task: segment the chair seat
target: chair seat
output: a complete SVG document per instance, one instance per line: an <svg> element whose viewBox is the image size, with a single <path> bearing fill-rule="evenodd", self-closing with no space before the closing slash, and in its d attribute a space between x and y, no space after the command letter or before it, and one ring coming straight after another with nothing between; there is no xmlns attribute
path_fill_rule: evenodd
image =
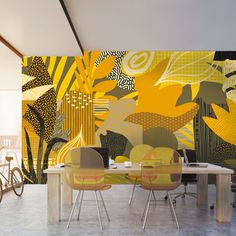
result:
<svg viewBox="0 0 236 236"><path fill-rule="evenodd" d="M13 160L13 157L9 156L7 156L5 157L6 161L11 162L9 161Z"/></svg>
<svg viewBox="0 0 236 236"><path fill-rule="evenodd" d="M137 180L135 179L140 180L141 179L141 175L139 174L130 174L129 173L128 178L132 180Z"/></svg>
<svg viewBox="0 0 236 236"><path fill-rule="evenodd" d="M169 191L174 190L178 187L179 187L180 184L176 184L170 185L171 184L163 185L155 186L154 188L147 186L145 186L141 184L140 186L142 189L149 190L165 191Z"/></svg>
<svg viewBox="0 0 236 236"><path fill-rule="evenodd" d="M102 186L95 186L91 185L90 186L88 185L80 186L75 190L80 190L91 191L95 191L97 190L102 191L110 189L112 186L108 184L106 184Z"/></svg>

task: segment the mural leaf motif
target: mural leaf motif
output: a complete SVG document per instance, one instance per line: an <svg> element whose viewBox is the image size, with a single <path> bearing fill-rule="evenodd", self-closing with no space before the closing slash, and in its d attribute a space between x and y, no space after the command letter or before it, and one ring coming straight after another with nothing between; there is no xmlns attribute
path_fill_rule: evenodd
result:
<svg viewBox="0 0 236 236"><path fill-rule="evenodd" d="M30 110L36 117L40 125L40 133L39 138L40 136L38 148L37 165L36 167L37 171L36 170L37 175L37 179L39 184L41 184L42 176L42 165L41 167L43 152L43 140L45 128L44 121L39 112L32 106L28 105L28 106Z"/></svg>
<svg viewBox="0 0 236 236"><path fill-rule="evenodd" d="M105 77L112 71L115 61L115 57L113 56L106 58L102 61L96 66L95 61L96 63L97 58L100 54L100 52L90 52L92 53L85 52L84 57L75 57L75 60L77 64L78 69L79 70L75 72L76 78L76 85L75 85L81 92L93 94L91 93L96 92L98 91L93 88L97 86L101 87L98 92L107 92L114 88L116 86L117 82L118 81L110 82L112 80L108 80L107 84L103 86L99 84L104 82L97 83L94 87L94 84L95 80L100 79ZM111 86L108 90L107 86L108 86L113 83L114 86Z"/></svg>
<svg viewBox="0 0 236 236"><path fill-rule="evenodd" d="M231 144L236 145L236 103L229 99L227 99L227 103L229 108L229 112L214 104L212 104L212 107L215 113L216 117L216 120L215 118L207 117L203 117L204 122L208 125L209 128L225 141Z"/></svg>
<svg viewBox="0 0 236 236"><path fill-rule="evenodd" d="M156 83L155 85L165 82L166 83L174 83L172 82L183 84L195 84L206 80L215 82L219 83L223 83L225 79L217 69L208 64L213 60L214 52L176 52L172 54L172 55L167 66L165 71L160 79Z"/></svg>
<svg viewBox="0 0 236 236"><path fill-rule="evenodd" d="M115 57L109 57L105 59L96 67L94 67L94 71L93 78L96 79L103 78L107 76L112 70L115 62Z"/></svg>
<svg viewBox="0 0 236 236"><path fill-rule="evenodd" d="M29 135L26 129L27 128L24 128L26 139L27 149L28 163L29 169L29 173L26 169L23 160L22 162L23 172L26 177L27 175L27 180L24 180L31 183L33 183L36 179L36 175L35 171L33 167L33 157L31 149L31 145Z"/></svg>
<svg viewBox="0 0 236 236"><path fill-rule="evenodd" d="M104 81L97 84L93 87L93 91L96 92L107 92L112 90L116 87L117 83L117 81L107 80L108 81Z"/></svg>

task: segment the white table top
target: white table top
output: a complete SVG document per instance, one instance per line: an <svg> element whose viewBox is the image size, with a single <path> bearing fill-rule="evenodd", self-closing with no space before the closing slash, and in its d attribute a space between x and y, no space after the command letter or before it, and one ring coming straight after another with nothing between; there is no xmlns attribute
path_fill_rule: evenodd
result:
<svg viewBox="0 0 236 236"><path fill-rule="evenodd" d="M182 169L182 173L185 174L232 174L235 172L231 169L225 168L223 167L208 163L208 166L206 167L188 167L185 165L183 165ZM139 173L141 172L141 168L140 164L136 163L133 163L131 168L126 168L123 163L116 163L117 168L112 170L111 165L108 169L104 169L105 174L124 174ZM64 173L65 168L63 167L51 167L45 170L44 169L44 173L51 174L60 174Z"/></svg>

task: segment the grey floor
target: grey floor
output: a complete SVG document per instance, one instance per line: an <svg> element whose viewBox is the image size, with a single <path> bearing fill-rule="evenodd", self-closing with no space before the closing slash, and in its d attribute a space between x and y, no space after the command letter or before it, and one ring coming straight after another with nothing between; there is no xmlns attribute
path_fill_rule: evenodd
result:
<svg viewBox="0 0 236 236"><path fill-rule="evenodd" d="M132 186L130 185L114 185L113 188L103 193L110 214L111 222L107 223L104 211L102 217L104 225L104 231L100 233L96 207L93 194L89 193L85 194L85 200L81 212L81 218L79 222L74 218L69 229L65 229L70 209L70 207L63 207L62 220L60 223L51 225L47 223L47 193L45 185L26 185L23 196L19 198L12 192L5 194L0 205L0 235L21 235L25 236L40 235L117 235L172 235L201 236L207 235L212 236L236 235L236 209L233 209L233 218L231 223L227 224L220 224L215 222L214 212L207 207L197 208L194 198L178 199L176 209L181 229L178 231L172 219L168 206L164 204L163 206L152 206L147 224L146 231L142 230L140 218L142 213L147 194L148 193L141 189L136 190L132 207L127 206ZM209 185L209 204L214 203L215 189L214 185ZM163 199L165 193L157 193L158 199ZM195 186L190 186L189 190L195 190Z"/></svg>

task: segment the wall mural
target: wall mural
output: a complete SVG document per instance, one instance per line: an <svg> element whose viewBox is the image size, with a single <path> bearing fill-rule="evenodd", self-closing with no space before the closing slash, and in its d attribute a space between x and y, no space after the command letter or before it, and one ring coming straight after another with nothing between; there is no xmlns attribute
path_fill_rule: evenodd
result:
<svg viewBox="0 0 236 236"><path fill-rule="evenodd" d="M46 183L47 177L43 174L43 170L58 163L63 162L67 151L72 147L91 145L109 147L110 158L120 162L128 159L131 148L140 144L147 144L154 147L166 146L178 149L196 149L197 157L199 161L216 163L236 169L236 74L236 61L231 60L219 61L214 60L215 52L211 51L188 52L132 51L93 51L84 53L84 56L72 57L24 57L22 64L22 123L22 167L26 178L25 183ZM128 183L126 176L107 176L108 181L118 183Z"/></svg>

